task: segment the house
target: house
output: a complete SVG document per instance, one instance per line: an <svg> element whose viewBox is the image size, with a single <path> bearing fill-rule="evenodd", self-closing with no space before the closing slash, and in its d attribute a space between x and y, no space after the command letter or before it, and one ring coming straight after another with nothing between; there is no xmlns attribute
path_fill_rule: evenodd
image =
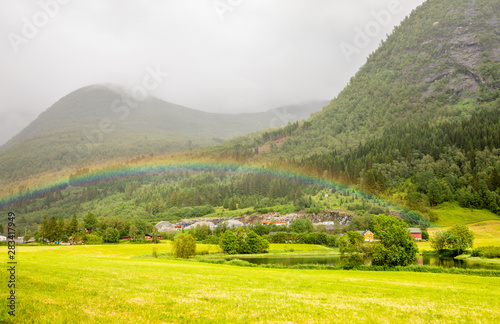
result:
<svg viewBox="0 0 500 324"><path fill-rule="evenodd" d="M29 239L26 243L36 243L36 241L34 237L33 237Z"/></svg>
<svg viewBox="0 0 500 324"><path fill-rule="evenodd" d="M408 230L413 238L415 239L413 240L422 240L422 232L420 228L409 228Z"/></svg>
<svg viewBox="0 0 500 324"><path fill-rule="evenodd" d="M152 240L153 238L153 234L151 233L146 233L145 236L145 240ZM160 241L162 238L161 239L161 235L158 234L157 237Z"/></svg>
<svg viewBox="0 0 500 324"><path fill-rule="evenodd" d="M0 242L4 242L7 241L7 235L1 234L0 235Z"/></svg>
<svg viewBox="0 0 500 324"><path fill-rule="evenodd" d="M285 221L276 221L272 220L274 221L263 221L261 222L263 225L274 224L278 226L286 226L287 224L287 222Z"/></svg>
<svg viewBox="0 0 500 324"><path fill-rule="evenodd" d="M369 242L373 242L374 240L374 235L371 231L367 230L363 231L356 231L359 233L362 235L363 235L365 241Z"/></svg>
<svg viewBox="0 0 500 324"><path fill-rule="evenodd" d="M129 241L130 239L130 237L128 236L125 236L121 237L121 240L125 240Z"/></svg>

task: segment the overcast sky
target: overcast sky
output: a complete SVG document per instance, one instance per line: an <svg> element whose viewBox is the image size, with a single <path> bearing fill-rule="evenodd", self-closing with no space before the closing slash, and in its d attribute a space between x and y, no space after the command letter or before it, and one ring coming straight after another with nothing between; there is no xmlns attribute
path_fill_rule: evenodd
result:
<svg viewBox="0 0 500 324"><path fill-rule="evenodd" d="M90 84L112 83L122 85L128 89L141 85L149 67L163 72L158 87L148 93L167 101L204 111L230 113L263 111L283 105L334 98L364 62L366 58L405 16L425 0L148 0L42 0L38 1L0 0L0 104L0 145L12 137L56 101L70 92ZM359 42L354 42L359 30L367 32L368 37L358 36Z"/></svg>

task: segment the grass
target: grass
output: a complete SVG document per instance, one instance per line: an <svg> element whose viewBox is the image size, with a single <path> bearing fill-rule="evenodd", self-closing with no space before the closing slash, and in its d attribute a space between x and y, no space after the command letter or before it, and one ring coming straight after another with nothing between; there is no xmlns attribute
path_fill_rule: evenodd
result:
<svg viewBox="0 0 500 324"><path fill-rule="evenodd" d="M432 223L436 226L441 227L446 227L451 226L457 224L471 224L485 221L490 220L500 220L500 216L497 215L487 210L482 210L462 208L456 202L452 203L449 202L441 204L438 208L432 209L432 213L438 216L438 221Z"/></svg>
<svg viewBox="0 0 500 324"><path fill-rule="evenodd" d="M98 246L18 246L17 299L17 316L10 320L5 310L5 302L0 305L0 322L5 323L161 323L225 323L278 322L321 323L330 322L368 323L381 322L405 322L409 319L416 323L499 322L500 278L428 273L345 271L252 268L165 259L138 259L129 257L152 253L152 245L123 244ZM159 253L170 250L168 243L157 246ZM0 279L0 286L7 287L5 270ZM1 288L0 299L6 301L6 289ZM0 253L7 256L6 247L2 247Z"/></svg>
<svg viewBox="0 0 500 324"><path fill-rule="evenodd" d="M500 220L496 221L485 221L473 224L467 224L468 228L475 234L474 247L487 246L500 246ZM419 242L417 244L420 250L431 250L430 242ZM451 226L450 227L434 228L429 228L428 231L431 238L436 231L448 230Z"/></svg>

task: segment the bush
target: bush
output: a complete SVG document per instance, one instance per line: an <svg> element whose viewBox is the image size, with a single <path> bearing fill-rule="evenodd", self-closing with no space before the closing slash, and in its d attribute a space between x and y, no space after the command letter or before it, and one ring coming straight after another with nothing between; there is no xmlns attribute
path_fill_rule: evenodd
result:
<svg viewBox="0 0 500 324"><path fill-rule="evenodd" d="M94 232L90 234L84 236L84 242L89 245L93 245L102 244L102 240L101 237L97 235L98 234Z"/></svg>
<svg viewBox="0 0 500 324"><path fill-rule="evenodd" d="M191 256L196 254L196 239L191 235L186 235L182 233L175 238L173 242L175 256L179 258L183 258L187 259Z"/></svg>
<svg viewBox="0 0 500 324"><path fill-rule="evenodd" d="M264 253L268 251L269 247L269 241L259 236L254 232L246 228L241 228L241 227L234 230L234 232L231 230L226 231L221 241L221 247L224 252L228 254L249 254Z"/></svg>
<svg viewBox="0 0 500 324"><path fill-rule="evenodd" d="M500 258L500 247L496 246L485 246L487 247L482 247L472 250L471 256L475 257L490 258Z"/></svg>

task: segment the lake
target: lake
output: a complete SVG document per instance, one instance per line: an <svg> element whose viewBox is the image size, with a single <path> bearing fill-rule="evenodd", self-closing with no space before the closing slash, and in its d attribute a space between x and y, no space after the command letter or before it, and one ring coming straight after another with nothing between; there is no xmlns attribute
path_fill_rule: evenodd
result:
<svg viewBox="0 0 500 324"><path fill-rule="evenodd" d="M292 266L300 264L318 264L323 265L338 266L341 264L340 259L340 255L319 255L317 256L280 256L276 257L272 256L266 257L239 257L238 259L244 260L254 264L279 264L287 266ZM493 269L500 270L500 264L489 264L464 260L457 260L450 257L418 256L416 264L421 265L464 268L471 269Z"/></svg>

